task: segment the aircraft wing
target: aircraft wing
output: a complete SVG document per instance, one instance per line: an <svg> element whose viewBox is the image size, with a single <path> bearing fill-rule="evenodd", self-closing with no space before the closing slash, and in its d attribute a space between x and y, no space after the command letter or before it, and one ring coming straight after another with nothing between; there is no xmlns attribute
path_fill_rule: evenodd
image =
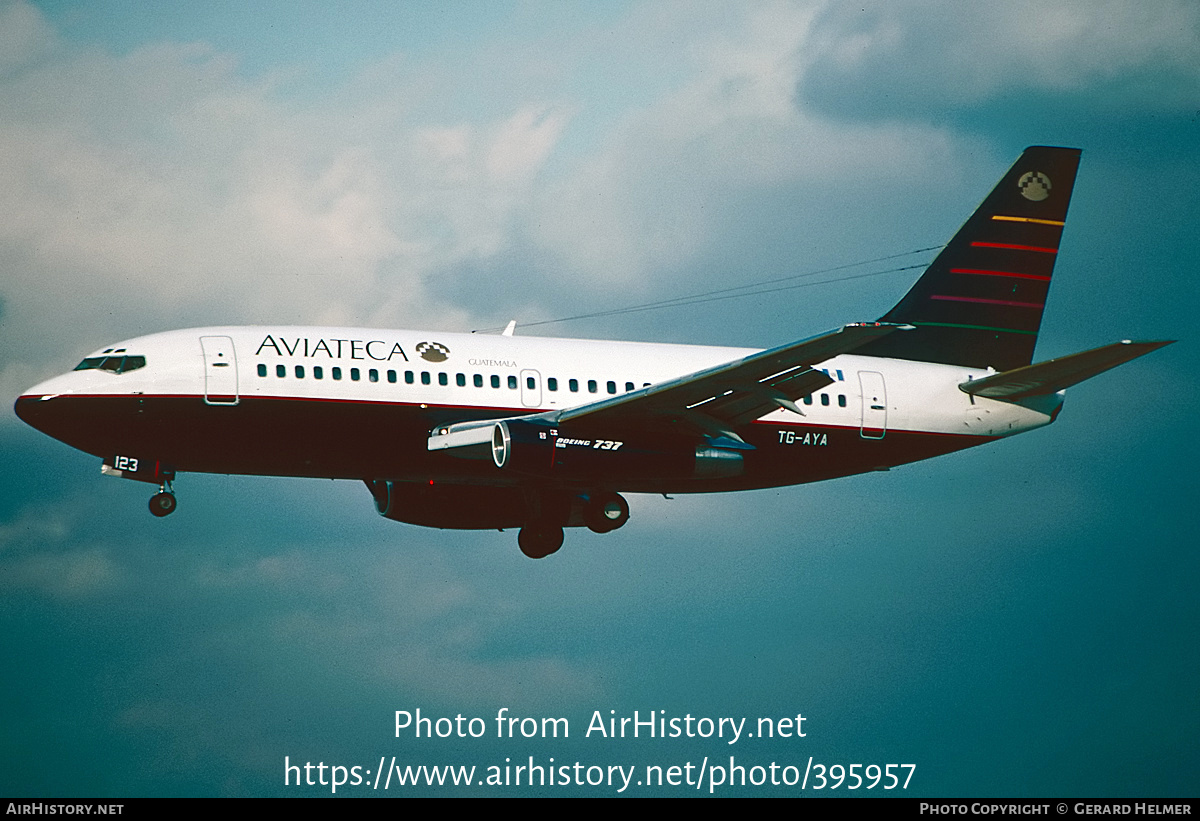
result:
<svg viewBox="0 0 1200 821"><path fill-rule="evenodd" d="M782 407L804 415L796 400L834 382L830 377L813 366L906 326L878 323L848 325L823 335L760 352L746 357L611 398L568 409L515 417L555 425L577 422L617 424L662 422L688 425L710 435L739 439L733 429ZM483 420L440 427L433 432L427 443L428 450L451 450L464 457L481 458L496 420Z"/></svg>
<svg viewBox="0 0 1200 821"><path fill-rule="evenodd" d="M1011 400L1034 396L1051 394L1076 384L1112 368L1169 344L1173 341L1157 341L1135 342L1125 341L1035 364L1024 366L980 379L960 383L959 388L969 394L1002 400Z"/></svg>
<svg viewBox="0 0 1200 821"><path fill-rule="evenodd" d="M731 428L751 421L779 408L786 408L803 415L795 400L834 382L831 378L812 366L897 330L898 324L851 324L819 336L757 353L750 356L605 400L538 416L556 424L581 421L611 423L651 417L679 421L689 421L710 432L728 435Z"/></svg>

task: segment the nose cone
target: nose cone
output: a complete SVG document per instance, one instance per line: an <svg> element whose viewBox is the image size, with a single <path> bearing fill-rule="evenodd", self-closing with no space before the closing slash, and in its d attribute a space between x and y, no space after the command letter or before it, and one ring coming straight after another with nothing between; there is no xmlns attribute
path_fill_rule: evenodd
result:
<svg viewBox="0 0 1200 821"><path fill-rule="evenodd" d="M56 406L56 397L51 394L42 393L35 388L30 392L19 397L14 404L14 411L21 420L38 430L61 440L63 431L59 430L61 413L61 399Z"/></svg>
<svg viewBox="0 0 1200 821"><path fill-rule="evenodd" d="M143 409L140 395L132 394L101 393L87 390L87 385L80 383L79 374L67 374L46 381L32 388L16 400L14 410L21 420L45 434L87 453L105 457L121 450L135 447L144 431L142 424Z"/></svg>
<svg viewBox="0 0 1200 821"><path fill-rule="evenodd" d="M73 386L68 384L68 376L58 376L30 388L14 402L14 411L21 420L43 433L77 447L72 434L80 422L79 416L83 408L75 406L82 403L72 401Z"/></svg>
<svg viewBox="0 0 1200 821"><path fill-rule="evenodd" d="M14 409L18 417L31 426L45 432L44 426L46 417L45 406L52 401L52 397L62 392L62 387L58 384L63 377L55 377L37 384L23 393L15 402Z"/></svg>
<svg viewBox="0 0 1200 821"><path fill-rule="evenodd" d="M38 422L39 415L36 407L41 397L26 395L22 395L16 401L14 405L14 410L17 416L28 424L40 430Z"/></svg>

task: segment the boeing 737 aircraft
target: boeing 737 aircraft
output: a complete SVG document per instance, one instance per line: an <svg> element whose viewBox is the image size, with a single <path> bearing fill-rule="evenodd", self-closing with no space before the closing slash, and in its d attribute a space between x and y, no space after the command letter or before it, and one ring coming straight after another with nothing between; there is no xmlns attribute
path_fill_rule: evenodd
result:
<svg viewBox="0 0 1200 821"><path fill-rule="evenodd" d="M1051 423L1061 408L1065 388L1165 345L1167 341L1122 342L1037 364L1031 362L1079 160L1077 148L1030 147L896 306L876 322L850 324L819 336L767 350L524 337L511 334L482 335L319 327L214 327L160 333L111 344L87 356L74 370L35 386L16 401L16 413L31 426L103 460L102 473L159 485L149 505L156 517L175 511L174 479L183 472L319 477L365 481L380 515L403 522L438 528L519 529L519 546L530 558L547 556L562 546L564 527L584 526L600 534L624 526L630 511L620 492L674 493L730 491L812 482L900 465L993 441Z"/></svg>

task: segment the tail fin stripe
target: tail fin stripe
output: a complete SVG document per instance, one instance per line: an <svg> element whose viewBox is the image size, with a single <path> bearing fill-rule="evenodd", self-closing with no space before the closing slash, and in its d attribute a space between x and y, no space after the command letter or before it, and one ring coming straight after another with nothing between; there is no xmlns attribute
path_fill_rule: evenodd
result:
<svg viewBox="0 0 1200 821"><path fill-rule="evenodd" d="M912 324L919 326L924 326L956 328L1018 334L1036 336L1038 331L1031 331L967 324L930 322L913 322Z"/></svg>
<svg viewBox="0 0 1200 821"><path fill-rule="evenodd" d="M880 321L918 326L916 331L877 338L854 351L858 354L1007 371L1030 364L1060 246L1080 155L1077 149L1033 145L1025 150L907 293Z"/></svg>
<svg viewBox="0 0 1200 821"><path fill-rule="evenodd" d="M1043 275L975 269L954 268L950 269L950 274L962 274L992 276L1028 279L1044 281L1049 281L1051 277Z"/></svg>
<svg viewBox="0 0 1200 821"><path fill-rule="evenodd" d="M1044 303L1033 303L1003 300L969 297L945 295L931 295L930 299L945 301L964 302L973 303L988 304L1040 309L1044 307Z"/></svg>
<svg viewBox="0 0 1200 821"><path fill-rule="evenodd" d="M1002 221L1019 222L1058 226L1065 226L1065 221L1032 218L1028 217L1008 216L994 215L990 218L995 221Z"/></svg>
<svg viewBox="0 0 1200 821"><path fill-rule="evenodd" d="M971 247L982 247L997 248L1029 251L1045 253L1056 254L1058 250L1057 248L1051 248L1039 247L1011 244L984 242L971 242Z"/></svg>

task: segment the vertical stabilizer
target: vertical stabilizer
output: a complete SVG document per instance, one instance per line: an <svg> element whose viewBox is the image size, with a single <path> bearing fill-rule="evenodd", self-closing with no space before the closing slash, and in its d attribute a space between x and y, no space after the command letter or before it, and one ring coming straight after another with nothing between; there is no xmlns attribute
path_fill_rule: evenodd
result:
<svg viewBox="0 0 1200 821"><path fill-rule="evenodd" d="M1081 153L1079 149L1036 146L1027 148L969 220L962 227L907 294L881 321L915 326L916 330L878 339L855 353L1007 371L1031 363Z"/></svg>

